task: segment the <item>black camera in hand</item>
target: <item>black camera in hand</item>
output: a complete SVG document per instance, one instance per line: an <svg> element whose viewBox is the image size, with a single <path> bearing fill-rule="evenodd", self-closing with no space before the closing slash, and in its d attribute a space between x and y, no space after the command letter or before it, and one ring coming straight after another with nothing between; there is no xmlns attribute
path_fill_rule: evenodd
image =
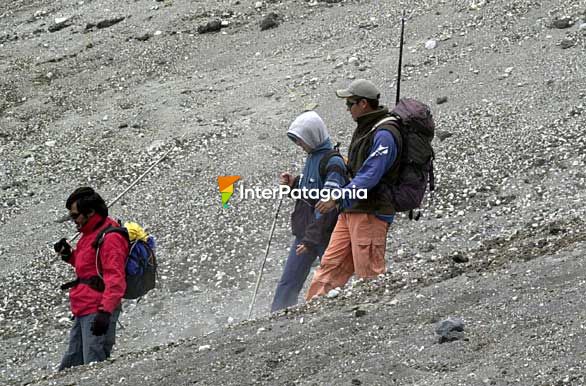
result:
<svg viewBox="0 0 586 386"><path fill-rule="evenodd" d="M63 238L54 244L54 249L61 257L64 261L68 261L71 258L72 250L71 246L65 238Z"/></svg>

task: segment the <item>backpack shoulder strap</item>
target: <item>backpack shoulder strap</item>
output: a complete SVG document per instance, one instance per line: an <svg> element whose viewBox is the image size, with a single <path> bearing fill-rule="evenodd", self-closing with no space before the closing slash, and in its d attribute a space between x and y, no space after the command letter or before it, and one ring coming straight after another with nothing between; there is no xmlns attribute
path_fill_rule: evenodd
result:
<svg viewBox="0 0 586 386"><path fill-rule="evenodd" d="M394 115L385 118L375 124L373 130L385 130L391 133L395 141L397 149L397 155L394 162L390 167L389 171L395 179L398 175L399 170L402 154L403 156L403 136L400 128L402 123L401 118Z"/></svg>
<svg viewBox="0 0 586 386"><path fill-rule="evenodd" d="M403 145L403 139L402 134L400 129L401 121L399 117L393 115L383 119L378 122L373 126L373 130L386 130L392 134L396 144L397 148L397 155L396 159L398 160L401 156Z"/></svg>
<svg viewBox="0 0 586 386"><path fill-rule="evenodd" d="M99 254L100 248L103 243L105 236L110 233L117 233L121 235L129 242L129 237L128 232L126 228L122 226L118 227L112 226L108 226L99 233L94 241L93 245L96 251L96 257L95 264L97 273L99 277L103 279L100 270L99 258Z"/></svg>
<svg viewBox="0 0 586 386"><path fill-rule="evenodd" d="M375 130L384 125L388 123L395 122L398 124L400 120L399 118L394 115L392 115L382 119L379 121L374 125L372 130Z"/></svg>
<svg viewBox="0 0 586 386"><path fill-rule="evenodd" d="M345 175L345 170L338 165L332 165L328 167L328 164L331 159L336 156L341 158L343 163L345 161L339 151L339 142L334 147L334 148L330 150L324 155L320 161L319 166L319 174L323 183L330 172L335 171L341 174L341 175Z"/></svg>
<svg viewBox="0 0 586 386"><path fill-rule="evenodd" d="M126 228L122 226L118 227L112 226L108 226L99 233L94 241L93 245L95 249L99 249L103 242L105 237L108 233L117 233L121 235L128 241L129 241L129 236L128 232Z"/></svg>

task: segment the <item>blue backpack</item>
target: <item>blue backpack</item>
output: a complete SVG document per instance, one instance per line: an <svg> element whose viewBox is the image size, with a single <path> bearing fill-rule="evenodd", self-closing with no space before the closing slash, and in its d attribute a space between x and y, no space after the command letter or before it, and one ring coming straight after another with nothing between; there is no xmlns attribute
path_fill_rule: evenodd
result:
<svg viewBox="0 0 586 386"><path fill-rule="evenodd" d="M126 260L126 290L123 299L136 299L143 296L156 286L157 264L155 253L156 244L154 237L145 233L146 237L141 239L134 236L134 232L130 232L128 228L121 224L117 227L111 226L106 228L99 233L95 241L96 255L96 268L99 276L102 278L99 268L99 251L105 235L109 233L114 232L121 234L129 243L129 253ZM138 224L134 224L137 226L142 230Z"/></svg>

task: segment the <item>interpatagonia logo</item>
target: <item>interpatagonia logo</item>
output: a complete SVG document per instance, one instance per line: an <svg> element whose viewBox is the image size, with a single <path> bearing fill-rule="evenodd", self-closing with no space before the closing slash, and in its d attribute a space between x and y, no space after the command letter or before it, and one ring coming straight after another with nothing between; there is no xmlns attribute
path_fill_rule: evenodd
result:
<svg viewBox="0 0 586 386"><path fill-rule="evenodd" d="M286 185L281 185L268 188L264 188L257 186L250 188L245 186L243 181L239 187L239 196L240 200L256 199L268 200L266 199L281 199L288 197L297 200L322 200L324 201L345 199L356 200L367 199L367 189L359 189L354 186L349 188L334 188L326 189L299 187L292 188ZM222 208L228 208L228 202L234 193L234 183L241 180L241 176L217 176L218 186L221 194L222 204Z"/></svg>
<svg viewBox="0 0 586 386"><path fill-rule="evenodd" d="M228 202L234 192L234 183L240 180L241 176L219 176L217 178L219 190L221 194L221 199L223 208L228 208Z"/></svg>

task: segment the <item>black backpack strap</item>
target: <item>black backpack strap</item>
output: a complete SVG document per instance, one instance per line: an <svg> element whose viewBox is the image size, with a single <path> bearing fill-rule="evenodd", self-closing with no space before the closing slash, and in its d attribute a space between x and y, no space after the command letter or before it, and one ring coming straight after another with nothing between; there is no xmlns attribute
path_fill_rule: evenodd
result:
<svg viewBox="0 0 586 386"><path fill-rule="evenodd" d="M99 233L94 241L93 246L96 250L100 247L103 242L105 235L113 232L121 234L128 242L129 240L129 235L127 229L123 227L108 226Z"/></svg>
<svg viewBox="0 0 586 386"><path fill-rule="evenodd" d="M320 161L319 168L319 172L322 182L324 182L328 174L332 172L332 171L337 172L342 175L346 175L346 170L338 165L332 165L328 166L329 161L334 157L340 157L344 163L343 158L338 149L332 149L325 154Z"/></svg>
<svg viewBox="0 0 586 386"><path fill-rule="evenodd" d="M118 227L112 226L108 226L99 233L94 241L93 245L96 251L96 259L95 264L97 273L100 279L103 279L100 271L99 258L99 254L100 248L104 240L105 236L109 233L116 233L121 234L129 243L129 237L128 230L122 226Z"/></svg>
<svg viewBox="0 0 586 386"><path fill-rule="evenodd" d="M435 179L433 165L433 158L431 162L430 161L429 180L429 184L430 192L432 192L433 193L435 189Z"/></svg>
<svg viewBox="0 0 586 386"><path fill-rule="evenodd" d="M324 183L327 176L330 172L337 172L345 177L346 174L346 170L338 165L332 165L328 167L329 162L333 157L337 156L341 158L344 164L344 160L339 150L340 143L339 142L334 145L333 149L329 150L321 159L319 165L319 174L322 181Z"/></svg>
<svg viewBox="0 0 586 386"><path fill-rule="evenodd" d="M105 285L101 277L97 276L93 276L87 279L77 278L73 281L68 282L60 286L61 290L66 290L74 287L80 284L85 284L95 290L99 292L104 292L105 288Z"/></svg>
<svg viewBox="0 0 586 386"><path fill-rule="evenodd" d="M76 280L70 281L60 286L61 291L62 290L66 290L74 287L78 285L80 282L79 278L74 279Z"/></svg>

